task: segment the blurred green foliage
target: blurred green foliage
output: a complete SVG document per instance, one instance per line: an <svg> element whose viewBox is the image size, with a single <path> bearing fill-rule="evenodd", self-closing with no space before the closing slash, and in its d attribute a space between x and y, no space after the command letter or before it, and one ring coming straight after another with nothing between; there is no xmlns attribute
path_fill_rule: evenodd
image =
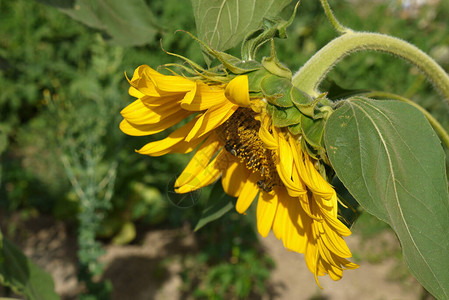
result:
<svg viewBox="0 0 449 300"><path fill-rule="evenodd" d="M175 227L185 223L195 225L207 203L208 189L189 198L173 199L170 183L185 165L190 156L174 155L152 158L133 153L147 142L162 138L164 134L147 137L129 137L119 132L120 110L133 100L127 94L128 85L123 72L130 76L138 65L147 64L155 68L161 64L179 61L161 50L160 38L164 50L177 53L202 64L203 60L199 46L183 32L174 32L179 29L195 33L195 26L190 1L150 0L145 1L162 25L152 43L136 47L121 47L110 44L102 33L78 23L55 9L32 1L0 1L0 211L5 219L18 212L31 211L49 215L78 227L79 255L82 274L80 279L88 284L91 294L106 298L110 290L110 285L90 286L92 276L101 273L101 266L96 260L103 251L98 239L109 242L123 244L131 242L136 234L135 223L155 227ZM261 295L273 264L259 249L250 214L244 217L232 212L196 232L203 246L200 253L189 255L183 263L185 268L185 290L201 298L244 298L251 294ZM335 12L344 24L355 29L388 33L410 41L425 51L433 54L445 67L449 66L446 54L449 50L449 28L445 17L449 12L449 5L442 1L438 7L423 7L416 16L406 16L390 2L341 1L333 4ZM387 55L367 52L343 60L329 75L340 86L350 89L378 89L402 94L415 100L430 111L448 128L447 105L430 87L416 69ZM302 1L294 22L288 31L290 39L277 41L278 58L295 71L312 55L336 35L326 20L317 1ZM294 3L282 12L288 18ZM229 50L239 56L239 47ZM267 46L259 55L269 55Z"/></svg>
<svg viewBox="0 0 449 300"><path fill-rule="evenodd" d="M274 266L274 262L264 253L261 247L257 245L257 236L255 230L255 207L251 207L246 218L242 218L237 212L232 211L221 218L205 226L198 231L200 238L199 242L201 250L199 254L186 256L182 258L184 284L183 289L185 296L191 295L199 299L246 299L250 296L260 298L267 293L269 287L268 282L270 271Z"/></svg>

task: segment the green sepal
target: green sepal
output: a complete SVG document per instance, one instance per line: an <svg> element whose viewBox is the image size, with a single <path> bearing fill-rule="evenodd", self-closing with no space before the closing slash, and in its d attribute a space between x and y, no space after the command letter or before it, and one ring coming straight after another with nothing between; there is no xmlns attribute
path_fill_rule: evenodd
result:
<svg viewBox="0 0 449 300"><path fill-rule="evenodd" d="M207 44L200 40L189 32L185 31L188 35L201 45L206 52L210 55L216 58L222 63L224 67L232 73L237 75L246 73L258 70L262 67L260 63L254 60L245 60L247 61L242 60L224 52L218 51L211 48Z"/></svg>
<svg viewBox="0 0 449 300"><path fill-rule="evenodd" d="M299 2L298 2L296 6L292 15L289 20L284 20L280 18L264 18L262 27L255 30L249 33L244 39L242 45L241 51L241 55L243 59L248 60L254 59L259 48L268 41L273 39L274 37L278 37L284 39L288 37L286 33L287 27L291 25L294 19Z"/></svg>
<svg viewBox="0 0 449 300"><path fill-rule="evenodd" d="M249 92L256 93L262 92L261 91L261 83L264 79L266 77L271 75L268 71L263 68L260 69L249 73L247 74L248 78ZM264 97L264 95L261 96Z"/></svg>
<svg viewBox="0 0 449 300"><path fill-rule="evenodd" d="M301 123L297 123L299 124L292 125L288 127L288 130L294 135L300 135L302 132L302 128Z"/></svg>
<svg viewBox="0 0 449 300"><path fill-rule="evenodd" d="M197 69L191 65L192 69L184 65L175 63L166 64L159 66L178 76L185 76L185 73L190 74L189 79L193 80L197 78L207 81L214 82L218 82L225 83L229 82L229 76L226 74L218 73L213 69L207 70L203 72ZM181 70L181 75L177 72L173 71L172 68L177 68L175 69Z"/></svg>
<svg viewBox="0 0 449 300"><path fill-rule="evenodd" d="M285 78L279 77L274 75L270 75L265 77L261 82L261 89L268 102L277 106L282 107L292 107L293 103L291 100L290 94L292 89L291 81Z"/></svg>
<svg viewBox="0 0 449 300"><path fill-rule="evenodd" d="M314 99L311 96L295 87L292 84L291 99L293 104L299 108L310 106Z"/></svg>
<svg viewBox="0 0 449 300"><path fill-rule="evenodd" d="M319 150L320 149L324 149L323 139L324 131L325 124L326 122L324 118L318 119L314 119L305 115L302 115L301 120L301 124L303 136L307 142L315 149Z"/></svg>
<svg viewBox="0 0 449 300"><path fill-rule="evenodd" d="M267 69L270 72L275 75L289 79L291 81L292 77L292 73L290 69L289 69L280 62L277 57L274 42L274 40L271 40L271 53L270 57L265 57L262 59L262 63L263 67Z"/></svg>
<svg viewBox="0 0 449 300"><path fill-rule="evenodd" d="M295 107L287 107L289 108L282 107L278 107L269 103L267 105L267 111L271 117L273 122L273 125L277 127L285 127L297 124L301 122L301 117L302 115L300 111Z"/></svg>
<svg viewBox="0 0 449 300"><path fill-rule="evenodd" d="M252 60L244 61L229 54L211 49L213 54L223 65L227 69L234 74L242 74L258 70L262 67L260 63L256 61Z"/></svg>
<svg viewBox="0 0 449 300"><path fill-rule="evenodd" d="M310 146L305 139L301 139L301 147L304 152L305 150L307 154L314 159L319 159L319 155L318 155L317 151Z"/></svg>
<svg viewBox="0 0 449 300"><path fill-rule="evenodd" d="M323 116L321 113L317 112L316 107L321 100L326 97L326 93L321 94L317 98L313 99L312 97L305 93L295 88L292 93L292 98L291 98L293 103L303 114L308 116L314 119L322 118Z"/></svg>

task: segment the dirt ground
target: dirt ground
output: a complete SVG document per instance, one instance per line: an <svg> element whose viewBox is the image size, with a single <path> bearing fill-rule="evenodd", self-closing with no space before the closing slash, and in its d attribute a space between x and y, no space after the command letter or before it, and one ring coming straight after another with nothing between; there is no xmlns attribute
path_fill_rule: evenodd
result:
<svg viewBox="0 0 449 300"><path fill-rule="evenodd" d="M269 284L269 293L261 299L336 300L341 299L404 300L423 299L421 286L409 275L395 277L395 273L402 273L405 268L396 257L383 257L381 262L371 263L363 259L359 262L361 268L345 272L342 280L334 282L327 277L320 278L321 289L316 285L314 277L307 269L302 255L286 251L278 240L271 234L266 238L261 238L262 245L275 262L276 267L273 271ZM110 279L114 287L112 300L144 300L187 299L181 292L182 280L180 275L182 268L178 260L167 261L166 257L179 257L195 250L195 236L188 228L168 229L143 232L138 245L129 245L121 246L111 245L106 247L107 252L101 259L105 264L104 278ZM76 243L74 237L63 223L54 221L49 218L42 217L26 222L26 230L18 230L17 242L27 255L39 265L51 273L55 281L57 293L67 300L75 299L81 288L77 282ZM346 240L354 254L370 253L371 256L381 253L388 253L399 247L396 238L390 232L386 232L374 243L366 242L355 234Z"/></svg>

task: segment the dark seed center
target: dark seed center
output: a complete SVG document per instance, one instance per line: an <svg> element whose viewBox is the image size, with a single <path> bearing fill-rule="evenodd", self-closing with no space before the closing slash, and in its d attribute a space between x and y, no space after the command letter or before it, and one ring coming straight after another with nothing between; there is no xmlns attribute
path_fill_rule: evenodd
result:
<svg viewBox="0 0 449 300"><path fill-rule="evenodd" d="M270 192L275 185L281 185L281 181L277 173L275 163L275 151L264 148L263 143L259 137L260 122L253 117L257 114L248 108L238 108L230 118L222 125L218 129L217 133L224 143L225 150L234 156L240 159L247 169L260 174L261 178L257 183L258 187L266 192Z"/></svg>

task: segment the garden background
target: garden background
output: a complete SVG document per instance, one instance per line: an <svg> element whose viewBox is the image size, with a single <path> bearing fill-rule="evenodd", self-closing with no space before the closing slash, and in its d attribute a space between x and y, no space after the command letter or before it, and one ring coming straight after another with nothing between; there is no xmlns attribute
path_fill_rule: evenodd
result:
<svg viewBox="0 0 449 300"><path fill-rule="evenodd" d="M147 64L153 67L179 61L162 50L177 53L201 63L203 59L198 45L187 35L176 30L196 32L190 1L164 0L146 0L154 24L139 45L128 45L126 40L114 39L103 31L88 27L53 7L29 0L0 1L0 231L38 265L54 276L57 294L63 299L189 299L197 298L222 299L246 298L255 299L389 299L426 299L427 295L403 266L399 244L389 228L373 217L361 212L353 229L354 235L347 239L360 269L347 272L341 281L321 280L324 290L320 290L307 270L302 256L286 252L273 236L262 240L256 233L252 211L245 218L233 211L193 232L210 199L218 197L210 187L189 195L177 195L172 192L174 181L190 158L176 155L152 158L139 155L133 151L162 134L146 138L125 136L117 127L121 119L119 111L133 100L127 93L129 85L124 74L131 75L138 65ZM449 65L449 3L445 1L421 1L423 6L408 5L411 1L348 1L331 3L340 20L351 28L390 34L411 42L432 56L448 71ZM372 89L393 92L414 100L432 113L448 129L448 106L430 87L418 70L385 54L361 53L344 60L331 73L327 89ZM289 39L277 41L278 58L293 70L297 70L307 59L336 35L327 21L318 1L303 0L293 23L288 30ZM17 297L10 288L0 288L0 296ZM285 18L290 17L293 3L282 12ZM268 46L260 55L268 55Z"/></svg>

